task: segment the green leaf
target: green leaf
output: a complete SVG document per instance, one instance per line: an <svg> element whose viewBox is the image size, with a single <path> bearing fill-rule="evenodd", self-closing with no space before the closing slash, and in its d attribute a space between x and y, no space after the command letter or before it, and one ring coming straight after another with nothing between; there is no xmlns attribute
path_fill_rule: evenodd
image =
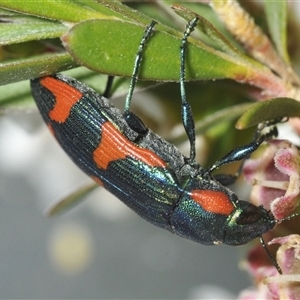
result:
<svg viewBox="0 0 300 300"><path fill-rule="evenodd" d="M119 18L123 19L124 17L123 9L126 8L131 9L117 0L99 0L95 1L79 0L75 0L73 1L83 6L91 8L91 9L100 13L107 16L115 16Z"/></svg>
<svg viewBox="0 0 300 300"><path fill-rule="evenodd" d="M14 16L14 15L18 15L17 13L4 9L0 8L0 13L1 19L2 21L3 17Z"/></svg>
<svg viewBox="0 0 300 300"><path fill-rule="evenodd" d="M224 51L234 56L240 57L244 59L249 59L249 58L235 47L221 32L217 30L213 24L212 24L207 20L201 16L195 13L187 8L177 4L175 4L170 7L177 13L177 14L189 21L195 18L196 16L198 19L197 26L195 26L211 39Z"/></svg>
<svg viewBox="0 0 300 300"><path fill-rule="evenodd" d="M69 32L63 36L64 45L77 62L89 68L99 72L114 75L130 77L132 72L136 54L141 38L143 35L145 27L121 21L113 20L91 20L80 23L71 28ZM265 71L264 67L258 64L253 65L239 61L223 53L217 51L209 47L198 41L191 38L188 50L188 60L186 74L187 80L192 79L242 78L253 77L255 72ZM157 28L146 47L139 78L155 80L178 81L179 75L179 48L182 40L176 36L159 30L161 26L157 26ZM89 39L85 38L89 35Z"/></svg>
<svg viewBox="0 0 300 300"><path fill-rule="evenodd" d="M62 213L74 206L78 204L84 200L86 196L96 188L99 187L96 183L92 182L92 183L84 185L83 187L77 189L73 192L67 196L63 198L56 203L47 211L47 215L50 216L54 216Z"/></svg>
<svg viewBox="0 0 300 300"><path fill-rule="evenodd" d="M285 62L289 64L289 56L287 50L287 4L286 0L278 0L274 1L266 0L264 2L267 20L269 28L270 33L277 50Z"/></svg>
<svg viewBox="0 0 300 300"><path fill-rule="evenodd" d="M276 98L260 102L253 105L240 117L236 124L236 129L244 129L258 124L267 121L280 119L286 117L300 117L300 103L294 99L288 98Z"/></svg>
<svg viewBox="0 0 300 300"><path fill-rule="evenodd" d="M45 39L54 38L60 37L64 33L66 32L66 26L57 23L46 21L42 21L34 20L31 18L24 22L24 18L14 18L15 23L5 23L1 24L0 29L0 45L6 45L15 43L19 43L28 41Z"/></svg>
<svg viewBox="0 0 300 300"><path fill-rule="evenodd" d="M134 22L145 25L150 23L151 19L138 11L131 8L117 0L100 0L87 2L86 0L74 0L78 3L80 3L85 6L88 6L96 11L98 11L105 15L110 16L114 16L121 19L126 20L134 21Z"/></svg>
<svg viewBox="0 0 300 300"><path fill-rule="evenodd" d="M45 18L57 20L61 21L74 22L79 22L84 20L97 18L101 18L105 17L102 13L95 11L89 7L85 6L79 4L74 1L68 0L60 1L62 0L44 0L26 1L26 3L23 1L0 0L0 5L1 7L20 12Z"/></svg>
<svg viewBox="0 0 300 300"><path fill-rule="evenodd" d="M76 65L68 53L60 53L56 54L51 54L38 56L11 62L4 63L0 64L1 75L0 78L0 85L6 84L19 81L38 77L52 74L76 66Z"/></svg>

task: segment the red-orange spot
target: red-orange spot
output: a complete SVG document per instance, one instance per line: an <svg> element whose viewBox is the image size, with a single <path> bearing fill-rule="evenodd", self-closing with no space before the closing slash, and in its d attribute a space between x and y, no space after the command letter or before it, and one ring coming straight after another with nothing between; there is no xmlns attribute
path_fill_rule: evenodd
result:
<svg viewBox="0 0 300 300"><path fill-rule="evenodd" d="M223 193L218 191L206 190L193 190L190 194L193 200L200 204L203 209L209 212L214 213L225 215L230 215L233 211L235 209L232 203L226 194Z"/></svg>
<svg viewBox="0 0 300 300"><path fill-rule="evenodd" d="M101 181L98 177L94 176L91 176L91 177L99 186L103 187L104 185L102 181L102 179Z"/></svg>
<svg viewBox="0 0 300 300"><path fill-rule="evenodd" d="M83 94L76 88L71 86L66 83L52 77L45 77L40 80L41 84L46 88L54 95L56 103L52 110L49 113L49 117L54 121L61 123L65 122L69 116L71 109L75 103L79 101Z"/></svg>
<svg viewBox="0 0 300 300"><path fill-rule="evenodd" d="M99 145L94 152L94 160L99 168L106 169L109 163L113 161L118 160L124 159L127 157L131 157L148 165L152 167L160 167L165 168L166 164L163 160L150 150L141 148L130 141L124 136L110 123L106 122L101 126L102 136L101 141Z"/></svg>

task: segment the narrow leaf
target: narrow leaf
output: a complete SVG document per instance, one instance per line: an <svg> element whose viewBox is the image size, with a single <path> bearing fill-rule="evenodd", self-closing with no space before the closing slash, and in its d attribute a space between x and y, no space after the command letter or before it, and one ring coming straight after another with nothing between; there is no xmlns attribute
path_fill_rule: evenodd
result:
<svg viewBox="0 0 300 300"><path fill-rule="evenodd" d="M96 188L99 187L96 183L92 182L92 183L84 185L83 187L77 189L73 192L60 200L51 207L48 209L47 214L49 216L55 216L64 212L74 206L78 204L84 200L86 196Z"/></svg>
<svg viewBox="0 0 300 300"><path fill-rule="evenodd" d="M5 23L1 24L0 29L0 45L5 45L29 41L36 40L60 37L66 31L66 27L60 24L52 22L33 22L31 23Z"/></svg>
<svg viewBox="0 0 300 300"><path fill-rule="evenodd" d="M286 63L289 63L289 56L287 50L287 3L285 0L281 0L273 1L265 0L264 2L267 20L269 28L270 33L273 41L279 53Z"/></svg>
<svg viewBox="0 0 300 300"><path fill-rule="evenodd" d="M148 24L152 21L151 20L150 18L142 14L138 11L131 8L117 0L100 0L87 2L86 0L74 0L78 3L80 3L83 5L88 6L94 10L99 12L107 16L113 16L118 18L121 19L129 21L134 21L141 24Z"/></svg>
<svg viewBox="0 0 300 300"><path fill-rule="evenodd" d="M59 53L57 54L51 54L38 56L26 59L19 60L14 62L0 63L0 85L2 85L10 83L29 79L56 73L60 71L68 69L76 66L76 65L68 53Z"/></svg>
<svg viewBox="0 0 300 300"><path fill-rule="evenodd" d="M246 56L240 51L222 34L207 20L201 16L195 13L187 8L177 4L173 4L171 7L177 14L189 21L196 17L199 19L197 24L197 28L206 35L210 38L223 50L229 54L240 57L246 58Z"/></svg>
<svg viewBox="0 0 300 300"><path fill-rule="evenodd" d="M55 20L71 22L79 22L83 20L98 18L103 18L104 15L91 9L87 7L70 0L66 0L62 1L58 0L45 0L27 1L25 5L23 1L0 0L0 7L6 8L12 10L28 14Z"/></svg>
<svg viewBox="0 0 300 300"><path fill-rule="evenodd" d="M300 103L294 99L288 98L276 98L260 102L253 105L240 117L236 124L236 128L240 129L244 129L258 124L267 121L280 119L286 117L300 117Z"/></svg>

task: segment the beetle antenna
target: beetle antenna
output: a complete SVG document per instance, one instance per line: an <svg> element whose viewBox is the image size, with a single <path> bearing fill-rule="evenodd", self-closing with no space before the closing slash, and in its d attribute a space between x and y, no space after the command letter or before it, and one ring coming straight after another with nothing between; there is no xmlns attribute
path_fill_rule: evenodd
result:
<svg viewBox="0 0 300 300"><path fill-rule="evenodd" d="M296 217L300 216L300 213L295 213L293 214L292 214L286 217L279 220L275 220L276 223L280 223L284 221L288 221L295 217Z"/></svg>
<svg viewBox="0 0 300 300"><path fill-rule="evenodd" d="M187 39L190 35L196 26L198 21L197 16L195 18L188 22L181 42L180 51L180 83L181 101L182 103L181 108L181 112L182 122L189 140L190 142L190 159L194 161L196 152L195 149L195 127L193 115L192 110L190 104L186 101L185 80L185 67L186 57L187 43Z"/></svg>
<svg viewBox="0 0 300 300"><path fill-rule="evenodd" d="M282 274L282 271L276 260L272 255L266 245L262 237L260 237L260 242L262 246L266 252L273 265L274 265L277 270L279 274ZM295 213L281 219L275 219L274 222L276 223L280 223L284 221L288 221L295 217L298 217L300 214L300 213Z"/></svg>
<svg viewBox="0 0 300 300"><path fill-rule="evenodd" d="M154 27L157 23L157 22L153 20L146 28L143 36L139 45L139 47L135 58L134 67L132 75L128 92L127 96L125 101L124 114L128 114L133 93L138 77L138 75L141 63L143 56L143 52L147 41L150 37L151 36L154 29Z"/></svg>
<svg viewBox="0 0 300 300"><path fill-rule="evenodd" d="M259 237L260 241L260 242L262 246L266 252L270 260L277 270L279 274L282 274L282 271L276 260L272 255L266 245L262 237L263 236Z"/></svg>

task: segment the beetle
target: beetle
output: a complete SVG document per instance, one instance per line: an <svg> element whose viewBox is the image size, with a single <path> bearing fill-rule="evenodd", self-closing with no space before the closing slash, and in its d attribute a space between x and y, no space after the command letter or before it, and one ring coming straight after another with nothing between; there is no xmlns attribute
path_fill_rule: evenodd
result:
<svg viewBox="0 0 300 300"><path fill-rule="evenodd" d="M116 196L139 215L151 223L180 236L205 245L219 244L238 245L245 244L271 230L277 222L269 211L264 208L239 199L235 193L223 184L225 181L211 174L213 170L224 164L245 159L271 135L259 133L256 139L248 144L233 150L206 170L195 161L195 130L192 112L185 96L185 60L188 37L197 23L197 17L187 24L180 48L180 86L182 102L182 118L191 146L190 157L184 156L176 147L159 136L146 127L140 118L129 110L131 98L137 78L143 49L154 29L155 21L147 27L139 47L124 112L116 108L105 98L86 85L65 75L57 74L31 80L32 95L45 122L63 149L82 170L99 184Z"/></svg>

